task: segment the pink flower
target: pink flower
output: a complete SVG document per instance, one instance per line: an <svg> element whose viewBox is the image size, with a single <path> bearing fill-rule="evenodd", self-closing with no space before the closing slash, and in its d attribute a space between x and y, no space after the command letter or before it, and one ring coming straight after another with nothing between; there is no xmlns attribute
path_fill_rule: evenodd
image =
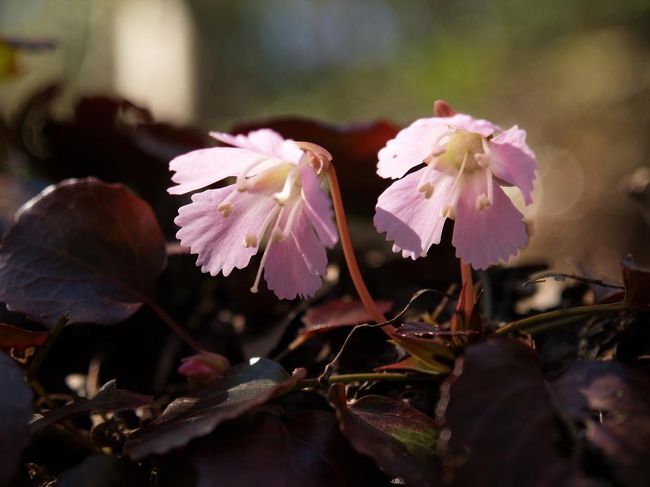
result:
<svg viewBox="0 0 650 487"><path fill-rule="evenodd" d="M456 248L456 255L474 268L484 269L502 259L507 260L527 243L528 237L523 217L503 191L501 186L517 186L522 193L526 204L530 204L537 164L534 154L525 142L526 132L515 126L505 131L490 122L473 118L463 113L451 116L421 119L404 129L379 152L378 173L383 178L403 178L391 185L378 199L374 223L378 232L387 232L387 239L394 241L393 250L413 259L425 256L431 245L440 243L443 226L447 218L455 219L452 243ZM425 167L404 176L408 171L421 164Z"/></svg>
<svg viewBox="0 0 650 487"><path fill-rule="evenodd" d="M178 157L171 161L170 169L175 172L172 179L177 185L169 189L170 194L182 194L196 190L230 177L237 177L234 183L218 189L210 189L193 195L191 204L181 207L175 223L181 227L177 234L183 246L189 247L192 254L198 254L197 265L214 276L221 272L226 277L236 268L240 269L247 266L252 256L265 244L257 275L251 290L256 293L263 273L268 286L281 299L312 296L321 287L321 277L326 273L327 259L325 247L332 247L338 240L330 200L320 187L320 173L332 157L318 145L285 140L273 130L263 129L236 136L220 133L211 133L212 137L236 147L220 147L198 150Z"/></svg>

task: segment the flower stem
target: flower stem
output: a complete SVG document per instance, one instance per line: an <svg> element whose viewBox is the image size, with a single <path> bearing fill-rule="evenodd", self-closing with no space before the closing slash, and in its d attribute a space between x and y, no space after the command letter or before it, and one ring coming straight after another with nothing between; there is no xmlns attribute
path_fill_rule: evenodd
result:
<svg viewBox="0 0 650 487"><path fill-rule="evenodd" d="M59 318L54 326L49 333L44 344L40 347L35 355L30 362L25 372L26 377L31 381L35 377L37 372L46 356L56 341L60 333L68 322L70 318L68 314L64 314Z"/></svg>
<svg viewBox="0 0 650 487"><path fill-rule="evenodd" d="M327 384L340 383L347 383L367 381L376 381L380 380L395 381L399 381L410 380L414 378L413 374L401 373L357 373L353 374L336 374L329 377L326 382ZM318 379L303 379L297 383L297 388L308 388L321 386L322 382Z"/></svg>
<svg viewBox="0 0 650 487"><path fill-rule="evenodd" d="M349 272L357 292L362 303L372 318L377 323L383 323L389 321L379 309L370 294L360 271L351 241L347 220L344 208L339 184L334 165L330 163L327 169L327 175L332 199L344 255ZM395 329L389 324L381 328L386 333L391 336Z"/></svg>
<svg viewBox="0 0 650 487"><path fill-rule="evenodd" d="M468 328L471 320L471 316L475 301L475 292L471 266L460 260L461 278L461 296L462 302L459 302L460 320L452 320L452 326L451 331L454 332Z"/></svg>
<svg viewBox="0 0 650 487"><path fill-rule="evenodd" d="M625 303L614 303L612 304L600 304L578 307L556 310L521 319L507 324L497 330L495 334L501 335L512 332L528 328L548 322L552 320L556 320L569 317L593 315L621 311L629 309Z"/></svg>
<svg viewBox="0 0 650 487"><path fill-rule="evenodd" d="M142 297L143 302L148 305L171 330L188 345L198 352L204 351L204 348L182 328L182 326L178 323L163 309L154 301L146 297Z"/></svg>

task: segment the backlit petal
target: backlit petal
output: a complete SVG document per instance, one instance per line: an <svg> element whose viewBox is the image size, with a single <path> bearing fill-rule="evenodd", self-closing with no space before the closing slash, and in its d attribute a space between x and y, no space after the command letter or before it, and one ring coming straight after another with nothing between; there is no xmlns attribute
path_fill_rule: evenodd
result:
<svg viewBox="0 0 650 487"><path fill-rule="evenodd" d="M486 194L486 180L481 171L465 181L457 206L455 223L452 242L456 249L456 255L475 269L485 269L491 265L498 263L500 259L506 261L513 256L527 243L528 239L525 225L522 221L523 217L497 183L493 181L493 201L491 206L483 210L478 210L476 206L477 198L482 194Z"/></svg>
<svg viewBox="0 0 650 487"><path fill-rule="evenodd" d="M322 284L322 278L325 274L327 266L327 258L325 248L316 235L305 212L301 211L300 215L298 215L290 233L283 241L271 243L267 262L264 269L264 276L268 286L280 299L306 298L314 295Z"/></svg>
<svg viewBox="0 0 650 487"><path fill-rule="evenodd" d="M323 190L320 185L320 181L310 166L306 166L301 169L302 183L302 195L304 203L304 209L322 244L328 247L333 247L338 240L338 234L336 225L333 220L334 216L330 199Z"/></svg>
<svg viewBox="0 0 650 487"><path fill-rule="evenodd" d="M191 204L181 207L175 223L181 227L176 236L181 241L181 245L190 248L192 254L198 254L197 263L203 272L208 272L213 276L221 272L226 276L235 268L243 268L247 266L251 257L258 251L257 247L244 247L244 239L247 233L257 234L266 216L274 209L275 201L267 196L236 192L231 201L233 205L232 213L226 218L217 208L220 203L233 192L234 186L232 185L224 188L209 190L193 195Z"/></svg>
<svg viewBox="0 0 650 487"><path fill-rule="evenodd" d="M258 160L265 159L260 154L243 148L232 148L219 147L196 150L177 157L170 162L170 170L175 172L171 180L178 185L168 189L169 194L184 194L218 182L228 177L235 176L247 166Z"/></svg>
<svg viewBox="0 0 650 487"><path fill-rule="evenodd" d="M434 190L430 198L426 198L418 189L421 176L425 169L421 169L395 182L380 195L376 208L376 213L374 217L374 225L379 233L387 232L387 239L394 242L393 251L402 251L402 256L414 259L425 255L431 245L439 243L445 219L440 216L440 212L446 203L453 179L442 173L435 171L431 181L433 185Z"/></svg>
<svg viewBox="0 0 650 487"><path fill-rule="evenodd" d="M536 176L537 162L534 154L526 143L526 132L515 126L488 142L491 155L489 166L494 175L507 183L518 187L521 191L526 204L531 204L533 187Z"/></svg>

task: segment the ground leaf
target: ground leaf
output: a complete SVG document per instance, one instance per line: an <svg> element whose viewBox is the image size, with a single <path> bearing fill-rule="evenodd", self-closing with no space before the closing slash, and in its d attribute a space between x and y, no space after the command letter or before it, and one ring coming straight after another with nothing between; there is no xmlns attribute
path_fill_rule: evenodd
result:
<svg viewBox="0 0 650 487"><path fill-rule="evenodd" d="M58 487L137 487L148 484L147 476L134 465L126 461L113 456L101 455L92 455L75 467L64 472L59 478Z"/></svg>
<svg viewBox="0 0 650 487"><path fill-rule="evenodd" d="M503 487L555 485L564 486L599 485L585 476L578 466L562 455L556 444L557 432L557 417L534 351L517 341L496 340L468 347L463 356L457 359L454 372L441 388L441 398L436 413L442 427L439 433L438 449L443 461L443 475L446 483L471 487L499 485Z"/></svg>
<svg viewBox="0 0 650 487"><path fill-rule="evenodd" d="M313 410L286 411L280 405L274 404L253 415L241 418L217 430L202 447L196 449L193 462L198 474L198 487L207 487L215 485L282 487L316 487L374 485L384 485L385 481L371 462L356 454L339 431L335 415L327 411Z"/></svg>
<svg viewBox="0 0 650 487"><path fill-rule="evenodd" d="M19 366L7 355L0 353L0 485L7 485L13 476L23 449L29 441L29 432L28 423L32 413L32 394L24 379Z"/></svg>
<svg viewBox="0 0 650 487"><path fill-rule="evenodd" d="M603 362L587 361L574 364L561 378L552 383L552 390L560 407L573 418L580 418L586 425L586 439L604 453L609 460L612 473L620 484L643 487L647 485L650 478L650 465L647 460L648 445L650 445L650 379L645 372L634 369L615 361Z"/></svg>
<svg viewBox="0 0 650 487"><path fill-rule="evenodd" d="M134 459L139 459L151 454L160 454L185 445L195 438L207 435L213 431L220 423L237 417L264 403L294 386L299 376L290 377L279 364L267 359L256 359L254 363L232 367L219 379L202 389L194 398L180 398L171 403L163 414L156 421L133 434L125 446L125 454Z"/></svg>
<svg viewBox="0 0 650 487"><path fill-rule="evenodd" d="M89 413L93 411L111 412L137 408L149 404L153 401L153 397L132 392L116 388L116 380L111 380L102 387L92 399L79 398L74 402L55 409L45 414L42 418L38 419L31 424L30 429L35 432L63 419L73 416Z"/></svg>
<svg viewBox="0 0 650 487"><path fill-rule="evenodd" d="M149 205L120 185L110 185L93 178L68 180L48 188L22 207L0 248L0 299L6 301L8 309L24 312L35 321L51 326L64 314L69 314L69 323L86 322L109 324L124 320L140 308L145 297L151 293L166 261L165 244L161 230Z"/></svg>
<svg viewBox="0 0 650 487"><path fill-rule="evenodd" d="M41 331L42 332L33 331L10 325L2 323L0 323L0 349L7 350L13 349L22 350L28 347L33 347L40 346L47 340L47 332Z"/></svg>
<svg viewBox="0 0 650 487"><path fill-rule="evenodd" d="M351 407L347 406L344 385L335 385L330 389L329 398L331 405L335 408L341 431L348 439L356 451L373 459L384 473L389 476L402 478L408 486L433 486L438 484L434 451L435 447L435 434L434 423L432 419L409 406L402 401L380 396L365 396Z"/></svg>

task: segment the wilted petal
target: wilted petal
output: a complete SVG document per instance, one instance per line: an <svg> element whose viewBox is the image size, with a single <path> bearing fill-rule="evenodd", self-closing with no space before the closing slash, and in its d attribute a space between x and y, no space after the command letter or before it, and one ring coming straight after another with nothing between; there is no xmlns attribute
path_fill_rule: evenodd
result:
<svg viewBox="0 0 650 487"><path fill-rule="evenodd" d="M247 166L255 162L264 160L264 156L250 150L239 148L216 147L212 148L196 150L177 157L170 162L170 170L175 172L171 180L178 185L168 189L169 194L184 194L208 186L228 177L237 175Z"/></svg>
<svg viewBox="0 0 650 487"><path fill-rule="evenodd" d="M279 242L272 242L264 271L264 276L268 286L279 298L284 299L304 298L313 296L322 284L321 276L325 274L327 266L327 258L324 246L318 239L304 211L300 211L287 238Z"/></svg>
<svg viewBox="0 0 650 487"><path fill-rule="evenodd" d="M502 259L506 261L513 256L527 243L528 237L522 215L516 208L497 183L493 182L493 200L491 206L483 210L478 210L476 204L477 198L481 195L487 193L486 180L480 172L474 176L467 179L457 205L455 223L452 242L456 249L456 255L475 269L484 269Z"/></svg>
<svg viewBox="0 0 650 487"><path fill-rule="evenodd" d="M420 179L426 167L395 182L380 195L376 208L376 213L374 217L374 224L379 233L387 232L387 240L394 241L393 251L401 250L403 256L414 259L425 255L431 245L439 243L445 219L439 215L447 200L453 179L442 173L435 172L431 180L434 190L430 198L425 198L424 194L418 190Z"/></svg>
<svg viewBox="0 0 650 487"><path fill-rule="evenodd" d="M399 132L395 138L388 141L386 146L379 151L378 160L377 174L384 178L400 178L412 168L424 162L437 148L438 140L449 131L448 118L428 118L417 120L408 127Z"/></svg>
<svg viewBox="0 0 650 487"><path fill-rule="evenodd" d="M490 158L489 167L495 176L507 183L518 187L521 191L527 205L532 203L532 194L537 166L537 162L533 153L526 143L526 131L514 126L489 142Z"/></svg>
<svg viewBox="0 0 650 487"><path fill-rule="evenodd" d="M230 367L230 363L226 357L220 354L206 351L201 351L199 354L183 358L181 364L177 370L179 374L186 376L190 380L203 384L211 382L222 376L226 370Z"/></svg>
<svg viewBox="0 0 650 487"><path fill-rule="evenodd" d="M221 272L227 277L234 268L244 268L258 249L257 247L244 247L244 239L247 234L257 234L266 217L275 208L275 201L267 196L245 192L235 192L231 201L233 206L232 213L226 217L218 210L219 204L233 192L235 186L229 186L224 188L209 190L193 195L191 204L181 207L175 223L181 227L176 236L181 242L181 246L190 247L192 254L198 254L197 265L201 265L201 270L214 276Z"/></svg>
<svg viewBox="0 0 650 487"><path fill-rule="evenodd" d="M338 233L333 218L334 217L331 203L329 198L320 186L320 180L309 166L305 166L301 171L302 181L302 195L304 203L304 209L322 244L328 247L333 247L338 240Z"/></svg>

